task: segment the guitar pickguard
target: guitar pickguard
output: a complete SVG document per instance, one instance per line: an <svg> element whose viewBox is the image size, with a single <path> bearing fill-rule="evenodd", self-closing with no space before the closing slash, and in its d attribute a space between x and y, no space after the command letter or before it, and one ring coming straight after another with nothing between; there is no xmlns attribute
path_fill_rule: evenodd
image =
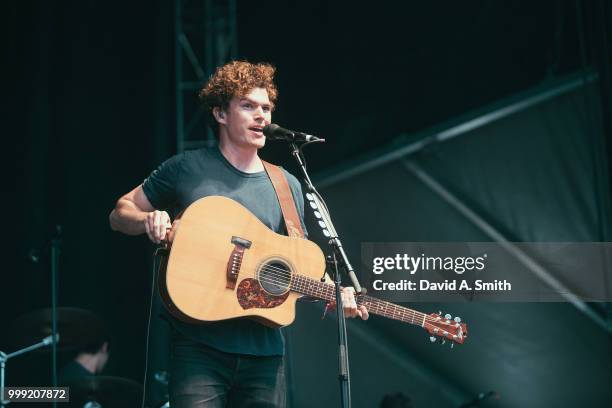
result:
<svg viewBox="0 0 612 408"><path fill-rule="evenodd" d="M279 296L272 295L264 290L256 279L248 278L241 281L237 289L237 298L239 303L243 309L260 308L273 308L283 304L289 295L289 291Z"/></svg>

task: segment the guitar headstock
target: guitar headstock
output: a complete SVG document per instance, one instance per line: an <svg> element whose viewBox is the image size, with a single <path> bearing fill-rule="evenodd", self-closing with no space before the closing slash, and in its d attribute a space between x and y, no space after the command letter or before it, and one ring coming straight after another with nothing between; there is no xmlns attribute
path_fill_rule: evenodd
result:
<svg viewBox="0 0 612 408"><path fill-rule="evenodd" d="M467 337L467 326L465 323L461 323L461 319L458 317L452 318L450 314L443 316L441 311L437 313L432 313L428 315L423 326L431 335L430 340L434 342L439 339L444 343L447 339L452 342L451 347L456 343L459 344L463 344Z"/></svg>

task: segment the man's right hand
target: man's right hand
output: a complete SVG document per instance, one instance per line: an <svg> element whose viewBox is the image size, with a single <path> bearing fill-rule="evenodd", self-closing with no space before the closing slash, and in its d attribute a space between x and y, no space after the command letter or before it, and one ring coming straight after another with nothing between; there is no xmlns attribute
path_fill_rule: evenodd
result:
<svg viewBox="0 0 612 408"><path fill-rule="evenodd" d="M171 226L170 217L167 212L157 210L152 206L144 192L141 184L119 199L109 217L110 225L112 230L121 232L130 235L138 235L146 233L152 242L158 244L167 238L167 231Z"/></svg>
<svg viewBox="0 0 612 408"><path fill-rule="evenodd" d="M155 210L156 211L149 212L145 218L144 222L145 226L145 230L150 240L154 243L158 244L162 242L166 237L167 230L172 227L172 224L168 212Z"/></svg>

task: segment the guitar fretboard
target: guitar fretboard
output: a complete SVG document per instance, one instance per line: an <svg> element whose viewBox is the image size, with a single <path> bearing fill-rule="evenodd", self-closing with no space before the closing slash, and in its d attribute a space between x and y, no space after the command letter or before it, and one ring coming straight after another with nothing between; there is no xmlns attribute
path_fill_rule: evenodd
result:
<svg viewBox="0 0 612 408"><path fill-rule="evenodd" d="M365 296L359 295L357 298L357 304L366 306L369 313L380 315L388 318L405 322L423 327L427 319L427 315L409 308L401 306L366 295ZM301 275L293 274L291 282L291 290L309 296L328 301L335 301L335 285L322 282Z"/></svg>

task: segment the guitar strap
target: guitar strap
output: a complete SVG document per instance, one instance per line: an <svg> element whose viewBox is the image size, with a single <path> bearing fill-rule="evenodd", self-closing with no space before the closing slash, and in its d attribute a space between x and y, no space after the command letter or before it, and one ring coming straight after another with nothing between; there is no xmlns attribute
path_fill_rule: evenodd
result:
<svg viewBox="0 0 612 408"><path fill-rule="evenodd" d="M291 192L288 181L283 171L280 167L262 160L265 169L271 181L277 196L281 208L287 231L288 236L304 238L305 237L300 219L298 213L296 205Z"/></svg>

